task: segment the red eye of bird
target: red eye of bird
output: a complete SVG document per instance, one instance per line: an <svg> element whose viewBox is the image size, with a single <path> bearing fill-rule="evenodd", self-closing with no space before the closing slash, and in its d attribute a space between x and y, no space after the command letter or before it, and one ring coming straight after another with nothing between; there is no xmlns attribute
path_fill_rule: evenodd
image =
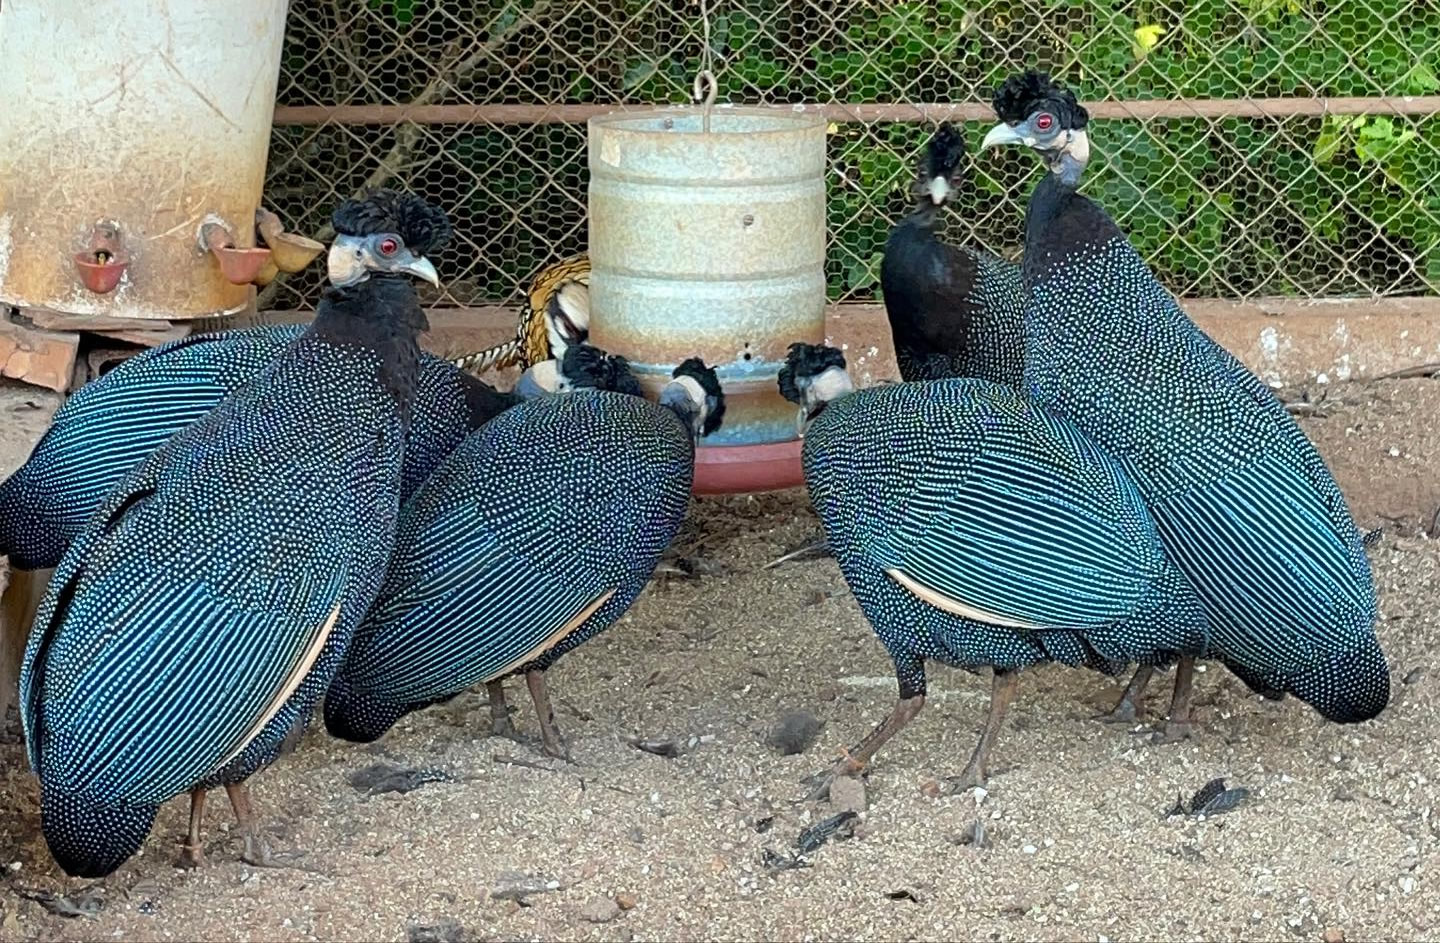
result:
<svg viewBox="0 0 1440 943"><path fill-rule="evenodd" d="M1038 131L1049 131L1055 121L1052 116L1048 114L1042 113L1035 119L1035 126Z"/></svg>
<svg viewBox="0 0 1440 943"><path fill-rule="evenodd" d="M389 256L394 254L398 249L398 241L392 238L384 238L379 245L379 250L382 255Z"/></svg>

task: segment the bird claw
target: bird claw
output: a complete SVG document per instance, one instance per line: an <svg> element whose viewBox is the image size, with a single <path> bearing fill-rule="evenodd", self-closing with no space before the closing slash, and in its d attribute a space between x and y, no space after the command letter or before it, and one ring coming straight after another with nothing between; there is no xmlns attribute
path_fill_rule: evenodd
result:
<svg viewBox="0 0 1440 943"><path fill-rule="evenodd" d="M1122 702L1109 712L1094 715L1093 719L1106 724L1125 725L1132 725L1140 722L1143 718L1144 710L1129 702Z"/></svg>
<svg viewBox="0 0 1440 943"><path fill-rule="evenodd" d="M204 852L201 846L186 844L182 848L176 866L182 869L193 869L203 867L206 863Z"/></svg>
<svg viewBox="0 0 1440 943"><path fill-rule="evenodd" d="M305 856L300 852L274 853L265 838L257 834L249 834L245 836L241 860L246 864L256 867L282 869L299 867L294 863Z"/></svg>
<svg viewBox="0 0 1440 943"><path fill-rule="evenodd" d="M1188 722L1171 722L1166 723L1164 727L1154 731L1151 736L1151 744L1160 745L1176 743L1189 739L1193 736L1193 725Z"/></svg>
<svg viewBox="0 0 1440 943"><path fill-rule="evenodd" d="M492 718L492 725L491 736L521 742L521 738L509 715Z"/></svg>

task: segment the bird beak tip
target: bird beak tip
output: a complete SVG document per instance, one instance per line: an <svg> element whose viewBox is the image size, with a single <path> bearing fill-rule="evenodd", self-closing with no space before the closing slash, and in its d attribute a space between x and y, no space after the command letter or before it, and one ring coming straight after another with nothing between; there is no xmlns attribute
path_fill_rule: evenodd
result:
<svg viewBox="0 0 1440 943"><path fill-rule="evenodd" d="M433 265L428 259L421 257L410 263L407 269L411 273L437 288L441 287L439 277Z"/></svg>

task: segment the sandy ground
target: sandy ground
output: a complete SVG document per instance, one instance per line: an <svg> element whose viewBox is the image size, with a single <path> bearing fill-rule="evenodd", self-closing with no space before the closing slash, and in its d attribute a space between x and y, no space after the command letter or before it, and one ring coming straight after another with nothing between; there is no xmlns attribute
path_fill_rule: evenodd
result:
<svg viewBox="0 0 1440 943"><path fill-rule="evenodd" d="M276 849L299 854L289 869L243 865L222 796L208 806L209 867L185 873L172 867L187 815L184 799L167 804L143 853L101 885L63 879L39 836L36 790L11 726L0 785L0 940L206 939L211 940L845 939L1114 940L1140 939L1440 940L1440 648L1435 641L1440 595L1440 545L1425 536L1440 505L1440 384L1415 379L1332 388L1303 423L1332 464L1363 525L1388 527L1372 556L1383 601L1379 631L1395 674L1393 703L1378 721L1352 729L1326 724L1300 703L1265 703L1213 666L1198 678L1201 734L1191 743L1163 747L1090 718L1118 692L1116 681L1060 667L1028 672L997 749L998 767L985 794L947 792L944 779L962 769L986 705L988 679L935 667L926 711L877 758L868 780L870 804L852 838L831 840L792 867L797 835L835 810L803 800L801 781L890 709L896 691L888 662L828 558L762 568L817 532L801 493L701 501L675 550L686 575L659 577L623 621L550 672L575 765L544 759L535 744L490 738L483 692L410 718L369 749L343 744L312 728L299 749L252 782ZM0 388L0 473L20 463L56 400L13 385ZM775 719L786 710L810 710L825 725L804 755L781 756L766 740ZM1166 814L1215 776L1250 793L1235 811L1207 818ZM380 764L413 771L398 778L414 790L373 794L351 781ZM656 756L630 744L629 737L676 740L680 756ZM527 697L512 690L520 730L536 733ZM1169 679L1153 684L1149 704L1163 710ZM513 900L520 876L537 890Z"/></svg>

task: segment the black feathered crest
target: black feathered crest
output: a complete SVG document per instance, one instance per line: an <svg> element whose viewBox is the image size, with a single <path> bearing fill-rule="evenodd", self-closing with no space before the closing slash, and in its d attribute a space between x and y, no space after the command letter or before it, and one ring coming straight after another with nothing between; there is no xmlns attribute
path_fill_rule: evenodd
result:
<svg viewBox="0 0 1440 943"><path fill-rule="evenodd" d="M787 401L803 405L803 384L807 385L810 380L833 367L846 368L846 359L839 349L823 345L814 345L797 342L790 345L785 366L780 370L778 380L780 393Z"/></svg>
<svg viewBox="0 0 1440 943"><path fill-rule="evenodd" d="M726 408L725 399L721 385L714 370L697 357L691 357L681 363L672 373L673 378L687 376L696 380L704 391L708 400L706 419L701 435L708 436L720 427Z"/></svg>
<svg viewBox="0 0 1440 943"><path fill-rule="evenodd" d="M1009 77L995 91L992 103L996 116L1009 125L1023 121L1043 105L1055 114L1062 127L1074 130L1084 129L1088 121L1088 112L1078 102L1072 92L1052 80L1047 72L1032 69Z"/></svg>
<svg viewBox="0 0 1440 943"><path fill-rule="evenodd" d="M927 145L925 175L927 179L938 177L952 178L965 156L966 150L963 133L948 121L941 123Z"/></svg>
<svg viewBox="0 0 1440 943"><path fill-rule="evenodd" d="M332 213L332 223L337 232L348 235L365 236L385 232L399 235L407 248L418 255L427 256L444 246L452 234L452 225L446 213L416 195L381 188L363 199L346 200Z"/></svg>
<svg viewBox="0 0 1440 943"><path fill-rule="evenodd" d="M586 344L573 344L568 346L560 365L560 371L574 388L590 388L636 396L643 396L643 391L631 372L627 360L622 356L610 354L596 347Z"/></svg>

